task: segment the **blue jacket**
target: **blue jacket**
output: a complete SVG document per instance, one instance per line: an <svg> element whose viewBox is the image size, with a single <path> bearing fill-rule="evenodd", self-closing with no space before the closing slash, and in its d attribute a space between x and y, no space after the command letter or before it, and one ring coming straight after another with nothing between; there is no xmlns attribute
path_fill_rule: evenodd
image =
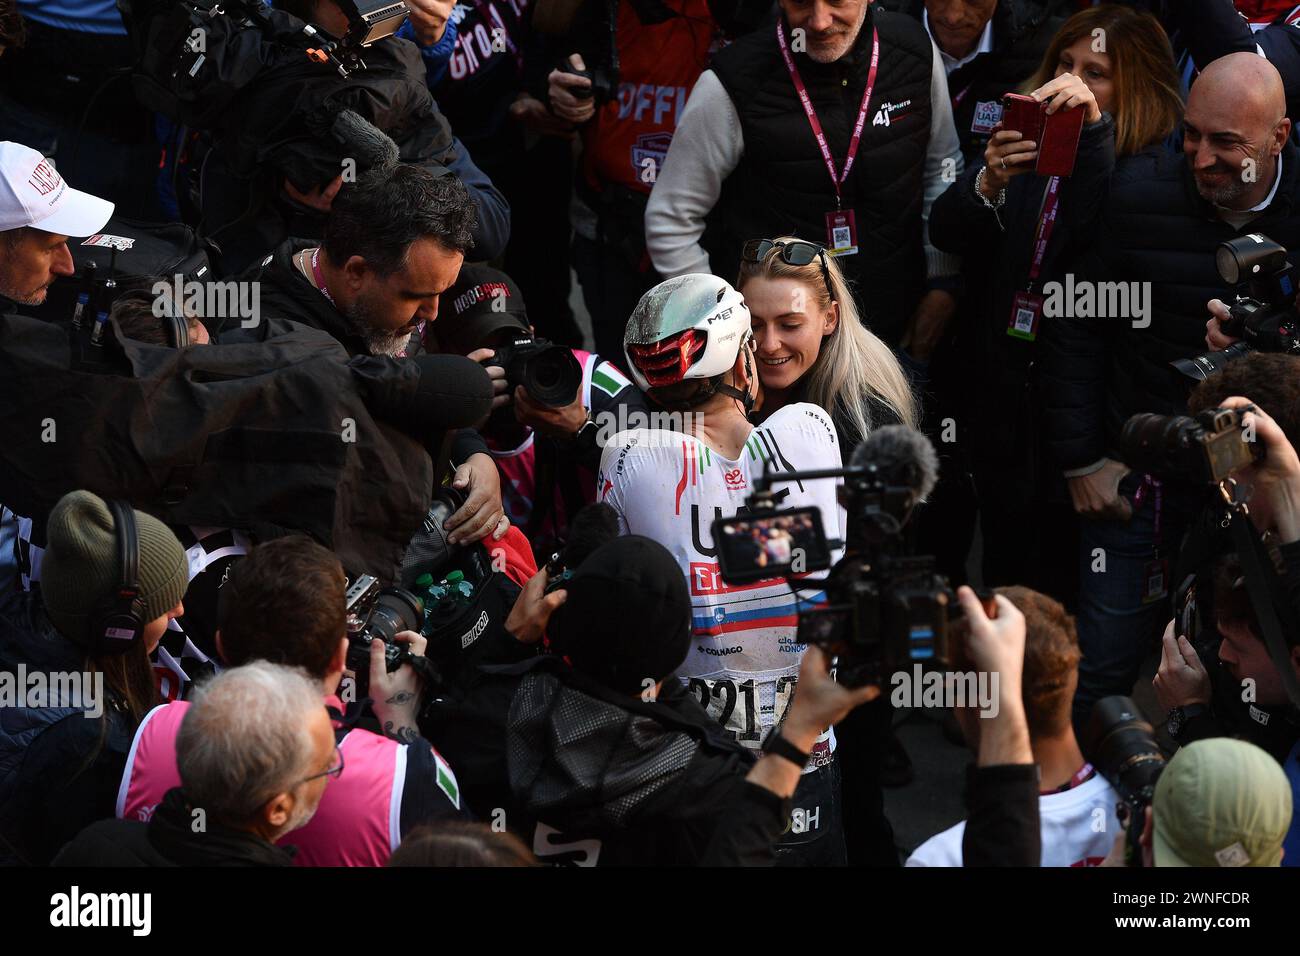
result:
<svg viewBox="0 0 1300 956"><path fill-rule="evenodd" d="M40 706L7 706L9 700L0 695L0 864L46 865L64 844L93 821L113 814L116 790L135 725L104 687L103 712L98 718L86 715L90 708L80 701L57 699ZM43 611L37 592L19 592L0 597L0 682L0 694L10 694L19 674L80 674L89 670L81 651L54 628ZM61 689L56 682L46 681L51 691Z"/></svg>

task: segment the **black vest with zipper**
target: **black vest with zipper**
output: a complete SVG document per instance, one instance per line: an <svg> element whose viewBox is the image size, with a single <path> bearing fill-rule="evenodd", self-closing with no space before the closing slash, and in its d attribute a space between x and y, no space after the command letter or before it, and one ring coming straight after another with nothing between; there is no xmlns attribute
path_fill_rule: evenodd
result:
<svg viewBox="0 0 1300 956"><path fill-rule="evenodd" d="M843 208L855 211L859 253L838 259L855 289L864 322L892 345L923 290L926 268L922 239L923 168L930 138L932 44L922 25L908 17L878 10L872 5L851 51L834 63L819 65L802 53L792 53L834 157L837 174L841 174L867 82L871 58L873 24L879 32L880 49L877 75L854 166L842 188ZM745 149L740 164L725 181L704 239L715 273L730 279L736 275L741 247L746 239L791 234L825 244L826 213L836 209L836 195L828 170L780 50L774 25L769 24L717 53L711 65L738 111Z"/></svg>

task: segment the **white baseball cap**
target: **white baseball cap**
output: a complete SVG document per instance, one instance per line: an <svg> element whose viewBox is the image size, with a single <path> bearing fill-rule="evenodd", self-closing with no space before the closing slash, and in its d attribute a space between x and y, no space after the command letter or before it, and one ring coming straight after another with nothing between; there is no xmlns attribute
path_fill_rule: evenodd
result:
<svg viewBox="0 0 1300 956"><path fill-rule="evenodd" d="M11 142L0 142L0 232L28 226L52 233L75 237L89 236L99 232L113 213L115 204L68 186L51 162L39 152L24 145Z"/></svg>

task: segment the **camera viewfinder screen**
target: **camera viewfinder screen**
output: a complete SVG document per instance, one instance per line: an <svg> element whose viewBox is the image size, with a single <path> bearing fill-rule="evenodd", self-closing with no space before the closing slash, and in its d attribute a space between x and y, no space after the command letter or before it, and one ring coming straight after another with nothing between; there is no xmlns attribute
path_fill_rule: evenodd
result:
<svg viewBox="0 0 1300 956"><path fill-rule="evenodd" d="M814 507L780 512L760 517L742 515L714 522L713 537L723 579L731 584L827 569L830 565L830 549L823 530L820 511Z"/></svg>

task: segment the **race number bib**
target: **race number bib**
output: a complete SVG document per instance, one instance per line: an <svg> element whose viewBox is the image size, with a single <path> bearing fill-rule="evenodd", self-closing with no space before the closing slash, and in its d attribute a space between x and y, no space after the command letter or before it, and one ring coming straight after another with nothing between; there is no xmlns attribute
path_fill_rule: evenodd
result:
<svg viewBox="0 0 1300 956"><path fill-rule="evenodd" d="M729 679L690 678L687 688L695 694L701 705L723 728L734 735L739 742L756 747L761 743L766 727L780 724L791 702L797 682L797 676L788 675L777 678L771 722L764 720L759 697L760 688L752 678L739 682Z"/></svg>

